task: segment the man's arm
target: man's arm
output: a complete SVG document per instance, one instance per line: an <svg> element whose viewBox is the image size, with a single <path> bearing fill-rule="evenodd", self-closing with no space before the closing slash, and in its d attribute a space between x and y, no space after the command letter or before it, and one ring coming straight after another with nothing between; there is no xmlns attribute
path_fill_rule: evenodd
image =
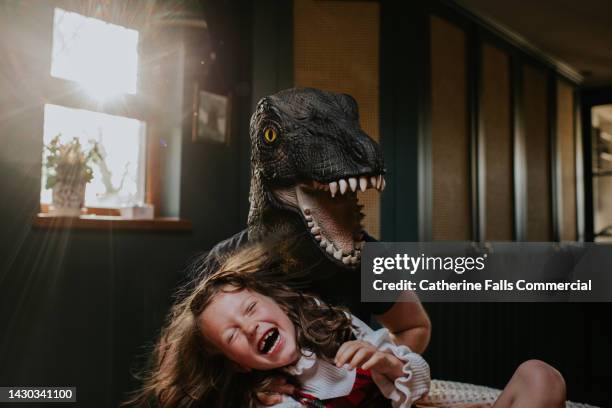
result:
<svg viewBox="0 0 612 408"><path fill-rule="evenodd" d="M400 296L392 307L387 311L380 315L375 315L376 320L389 330L395 343L406 345L413 351L420 354L424 352L429 342L431 334L431 323L427 314L415 293L408 291L404 291Z"/></svg>

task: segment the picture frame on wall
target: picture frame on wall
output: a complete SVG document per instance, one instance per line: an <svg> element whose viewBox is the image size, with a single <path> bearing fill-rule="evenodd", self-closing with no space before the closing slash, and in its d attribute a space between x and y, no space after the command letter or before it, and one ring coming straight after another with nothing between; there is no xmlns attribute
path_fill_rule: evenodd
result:
<svg viewBox="0 0 612 408"><path fill-rule="evenodd" d="M199 89L198 83L194 85L192 140L194 142L209 142L228 145L230 141L231 105L231 99L230 95L222 95Z"/></svg>

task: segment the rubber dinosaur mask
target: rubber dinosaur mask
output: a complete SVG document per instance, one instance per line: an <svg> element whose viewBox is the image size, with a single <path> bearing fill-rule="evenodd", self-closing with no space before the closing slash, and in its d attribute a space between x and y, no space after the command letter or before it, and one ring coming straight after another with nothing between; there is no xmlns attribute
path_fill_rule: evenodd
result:
<svg viewBox="0 0 612 408"><path fill-rule="evenodd" d="M285 90L260 100L250 121L251 154L251 172L250 209L248 221L249 240L256 240L272 232L289 233L301 233L306 230L325 255L335 262L351 267L359 265L364 236L361 223L363 217L357 196L359 192L371 188L381 191L385 186L383 157L379 145L360 128L357 103L351 96L308 88Z"/></svg>

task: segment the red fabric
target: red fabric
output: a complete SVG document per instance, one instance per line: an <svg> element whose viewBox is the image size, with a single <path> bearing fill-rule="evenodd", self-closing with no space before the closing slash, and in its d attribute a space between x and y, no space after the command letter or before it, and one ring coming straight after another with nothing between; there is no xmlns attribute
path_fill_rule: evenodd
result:
<svg viewBox="0 0 612 408"><path fill-rule="evenodd" d="M357 407L364 408L377 408L389 406L388 401L384 397L372 379L370 370L365 370L357 369L355 382L349 395L322 401L302 392L300 396L302 404L306 406L326 408L353 408Z"/></svg>

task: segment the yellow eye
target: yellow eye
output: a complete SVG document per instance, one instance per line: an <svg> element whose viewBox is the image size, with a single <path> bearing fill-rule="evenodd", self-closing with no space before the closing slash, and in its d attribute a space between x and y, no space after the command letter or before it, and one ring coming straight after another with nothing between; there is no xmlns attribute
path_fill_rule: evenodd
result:
<svg viewBox="0 0 612 408"><path fill-rule="evenodd" d="M264 130L264 138L266 142L270 144L276 141L277 137L278 137L277 133L275 129L269 127Z"/></svg>

